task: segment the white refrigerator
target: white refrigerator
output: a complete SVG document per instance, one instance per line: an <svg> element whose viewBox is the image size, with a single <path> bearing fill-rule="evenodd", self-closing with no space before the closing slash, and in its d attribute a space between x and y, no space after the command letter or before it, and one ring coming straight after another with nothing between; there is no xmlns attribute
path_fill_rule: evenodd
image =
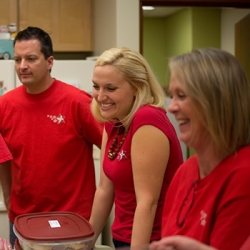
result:
<svg viewBox="0 0 250 250"><path fill-rule="evenodd" d="M0 95L2 95L15 87L15 78L14 61L12 60L0 60Z"/></svg>
<svg viewBox="0 0 250 250"><path fill-rule="evenodd" d="M92 76L95 63L95 61L87 60L54 60L54 65L53 65L51 73L52 77L56 78L69 84L73 85L90 93L92 89ZM16 85L14 86L20 86L21 84L17 76L15 76L17 78L15 79Z"/></svg>

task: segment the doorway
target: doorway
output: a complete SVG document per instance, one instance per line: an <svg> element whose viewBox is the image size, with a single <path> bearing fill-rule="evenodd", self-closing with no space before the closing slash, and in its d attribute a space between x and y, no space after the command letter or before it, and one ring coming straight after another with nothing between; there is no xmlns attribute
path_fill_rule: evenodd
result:
<svg viewBox="0 0 250 250"><path fill-rule="evenodd" d="M223 14L219 16L214 15L213 22L217 18L218 25L224 20L220 27L210 23L210 29L215 29L219 29L219 35L217 30L216 37L221 36L221 30L225 30L225 34L222 39L216 41L212 41L211 47L216 47L224 49L228 51L237 56L235 52L235 43L238 39L234 39L234 30L235 24L245 16L247 12L250 13L250 9L248 9L250 6L246 1L217 1L216 2L211 1L211 4L202 5L202 1L165 1L160 1L140 0L141 7L141 18L140 33L141 31L140 40L140 44L141 52L145 57L151 66L157 77L162 84L165 89L168 85L167 72L167 58L170 54L164 55L159 48L169 46L169 41L164 41L160 40L161 32L158 32L158 40L157 37L156 30L154 34L147 35L153 40L154 38L153 46L144 47L145 45L144 41L145 35L143 32L144 24L144 17L142 9L142 6L152 6L159 8L163 11L165 9L171 15L176 13L170 11L183 12L186 8L195 9L222 9ZM155 18L155 22L154 26L157 30L161 24L159 19ZM187 51L180 51L180 50L176 52L176 48L172 49L171 47L171 53L181 53ZM194 153L192 150L188 149L187 158ZM184 49L182 45L182 50L187 50L192 49L192 45ZM178 135L178 128L175 127ZM175 119L172 119L172 123L174 123ZM246 55L243 50L242 54ZM239 12L242 8L243 12ZM236 14L232 14L235 10ZM183 28L179 33L183 32ZM249 61L249 57L245 59Z"/></svg>
<svg viewBox="0 0 250 250"><path fill-rule="evenodd" d="M233 8L249 9L250 5L249 0L212 0L208 1L198 0L187 0L189 1L183 0L140 0L140 51L143 55L143 17L144 19L143 13L142 6L149 6L160 7L163 9L165 8L166 12L168 7L175 11L175 9L178 9L184 7L182 6L189 7L202 7Z"/></svg>
<svg viewBox="0 0 250 250"><path fill-rule="evenodd" d="M235 29L235 55L239 60L243 66L244 69L247 75L249 82L250 80L250 67L249 69L250 61L250 46L249 48L250 40L250 35L249 31L250 23L250 14L249 14L246 16L237 23L236 22Z"/></svg>

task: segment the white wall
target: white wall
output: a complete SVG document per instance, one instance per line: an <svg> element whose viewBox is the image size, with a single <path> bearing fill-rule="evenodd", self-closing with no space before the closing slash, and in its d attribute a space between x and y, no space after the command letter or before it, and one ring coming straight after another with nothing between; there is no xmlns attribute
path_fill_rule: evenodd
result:
<svg viewBox="0 0 250 250"><path fill-rule="evenodd" d="M91 60L54 60L54 62L51 73L51 76L59 80L60 80L84 90L89 93L92 91L92 77L95 64L95 62ZM16 87L21 85L21 83L18 78L16 74L15 76L16 76L15 82L16 80Z"/></svg>
<svg viewBox="0 0 250 250"><path fill-rule="evenodd" d="M1 59L0 62L0 81L4 81L4 94L15 87L15 78L14 65L14 61L12 60L5 60Z"/></svg>
<svg viewBox="0 0 250 250"><path fill-rule="evenodd" d="M116 1L114 0L94 0L94 54L98 56L99 55L105 50L116 46Z"/></svg>
<svg viewBox="0 0 250 250"><path fill-rule="evenodd" d="M139 25L139 0L94 0L94 53L96 56L100 55L103 51L112 47L121 47L125 46L137 51L139 51L140 38L139 36L140 32Z"/></svg>
<svg viewBox="0 0 250 250"><path fill-rule="evenodd" d="M117 39L117 47L121 47L125 46L129 48L134 50L139 51L140 29L139 4L139 0L117 0L117 6L116 10L117 16L117 25L116 29Z"/></svg>

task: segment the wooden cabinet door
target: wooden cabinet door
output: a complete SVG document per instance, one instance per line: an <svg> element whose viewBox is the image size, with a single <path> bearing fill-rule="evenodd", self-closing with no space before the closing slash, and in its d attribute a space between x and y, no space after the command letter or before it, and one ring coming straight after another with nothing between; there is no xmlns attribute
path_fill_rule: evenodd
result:
<svg viewBox="0 0 250 250"><path fill-rule="evenodd" d="M8 27L9 24L12 23L16 23L17 25L17 0L0 0L0 25L5 25Z"/></svg>
<svg viewBox="0 0 250 250"><path fill-rule="evenodd" d="M92 5L92 0L19 0L19 30L25 29L29 26L36 26L41 28L50 34L53 44L54 52L63 52L92 51Z"/></svg>
<svg viewBox="0 0 250 250"><path fill-rule="evenodd" d="M44 30L48 33L49 33L52 39L54 39L53 32L53 18L54 4L54 0L19 0L19 30L21 30L25 29L29 26L35 26L40 28Z"/></svg>
<svg viewBox="0 0 250 250"><path fill-rule="evenodd" d="M249 68L250 62L250 46L249 48L250 40L250 35L249 31L250 23L250 14L246 16L237 23L235 25L235 55L238 59L242 65L245 71L249 81L250 81L250 66Z"/></svg>
<svg viewBox="0 0 250 250"><path fill-rule="evenodd" d="M58 4L54 12L54 31L55 36L54 43L54 47L56 51L93 51L92 30L93 30L92 25L93 21L92 16L92 0L58 0Z"/></svg>

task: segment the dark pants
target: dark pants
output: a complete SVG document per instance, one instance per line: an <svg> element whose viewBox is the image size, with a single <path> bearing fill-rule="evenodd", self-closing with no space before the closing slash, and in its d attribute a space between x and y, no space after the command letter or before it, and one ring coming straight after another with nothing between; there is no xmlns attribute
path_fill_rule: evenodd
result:
<svg viewBox="0 0 250 250"><path fill-rule="evenodd" d="M9 224L9 240L11 244L13 249L14 249L14 246L16 238L17 238L15 234L14 233L13 228L13 224L11 221Z"/></svg>
<svg viewBox="0 0 250 250"><path fill-rule="evenodd" d="M128 250L132 249L137 250L149 250L149 244L142 245L130 248L131 244L129 243L124 242L113 239L112 238L114 246L116 250Z"/></svg>
<svg viewBox="0 0 250 250"><path fill-rule="evenodd" d="M112 238L113 242L115 248L130 247L130 243L128 243L120 241L113 239Z"/></svg>

